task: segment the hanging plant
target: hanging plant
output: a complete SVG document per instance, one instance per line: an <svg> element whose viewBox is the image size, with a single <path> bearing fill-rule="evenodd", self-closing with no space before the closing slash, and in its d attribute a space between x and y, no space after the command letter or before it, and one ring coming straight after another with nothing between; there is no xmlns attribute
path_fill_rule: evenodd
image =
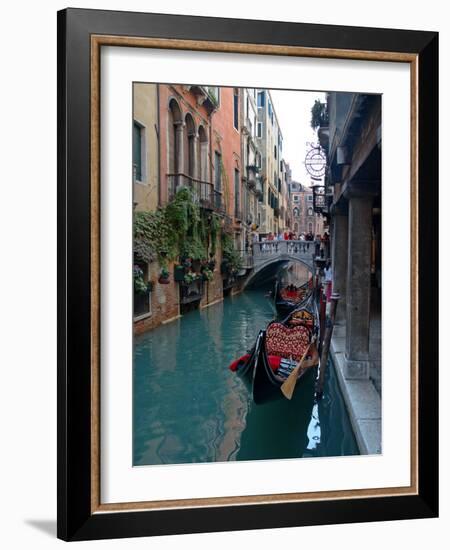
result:
<svg viewBox="0 0 450 550"><path fill-rule="evenodd" d="M181 253L182 256L189 257L193 262L205 259L207 255L206 250L205 244L201 242L199 238L188 236L185 240L182 246Z"/></svg>
<svg viewBox="0 0 450 550"><path fill-rule="evenodd" d="M167 268L162 268L160 274L158 281L161 284L169 284L170 280L169 276L169 272Z"/></svg>
<svg viewBox="0 0 450 550"><path fill-rule="evenodd" d="M166 205L153 212L135 212L134 219L134 251L137 259L148 263L156 258L162 268L168 271L169 262L179 259L187 270L196 264L200 270L200 261L206 262L209 256L210 260L207 265L212 272L215 267L215 257L219 235L222 237L223 258L227 260L233 268L239 269L241 262L239 253L234 248L232 236L224 234L231 230L231 224L227 227L222 227L223 219L215 213L207 213L199 208L191 189L182 186L177 192L173 200Z"/></svg>

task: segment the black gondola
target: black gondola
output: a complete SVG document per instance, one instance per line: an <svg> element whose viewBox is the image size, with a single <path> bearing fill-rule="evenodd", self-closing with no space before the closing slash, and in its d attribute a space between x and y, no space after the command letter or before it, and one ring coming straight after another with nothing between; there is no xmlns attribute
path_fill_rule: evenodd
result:
<svg viewBox="0 0 450 550"><path fill-rule="evenodd" d="M232 367L242 379L252 394L253 399L256 404L261 404L274 399L283 398L281 387L309 347L309 350L298 373L297 381L315 366L319 365L319 358L315 342L319 340L320 325L317 305L312 294L281 322L273 321L263 330L259 332L255 344L250 353L234 363Z"/></svg>
<svg viewBox="0 0 450 550"><path fill-rule="evenodd" d="M284 317L294 310L298 308L300 304L304 301L311 291L308 282L297 288L292 285L281 284L278 280L275 284L274 299L275 307L278 313Z"/></svg>

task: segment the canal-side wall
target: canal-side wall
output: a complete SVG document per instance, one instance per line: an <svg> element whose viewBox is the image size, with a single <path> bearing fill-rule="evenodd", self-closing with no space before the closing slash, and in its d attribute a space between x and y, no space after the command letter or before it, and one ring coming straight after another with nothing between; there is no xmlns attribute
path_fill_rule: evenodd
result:
<svg viewBox="0 0 450 550"><path fill-rule="evenodd" d="M213 273L213 279L210 281L204 283L204 293L200 303L200 308L206 307L210 304L215 303L223 299L223 288L222 277L219 269L216 267Z"/></svg>
<svg viewBox="0 0 450 550"><path fill-rule="evenodd" d="M169 284L160 284L158 280L161 269L158 262L152 262L149 266L149 279L153 284L153 289L150 294L151 305L150 312L134 320L134 334L140 334L156 327L168 320L179 317L179 291L178 284L173 279L174 263L169 264L170 281Z"/></svg>
<svg viewBox="0 0 450 550"><path fill-rule="evenodd" d="M382 453L382 437L381 398L371 379L350 379L345 377L345 348L346 336L345 323L335 325L330 348L330 352L339 384L346 406L360 453L366 455Z"/></svg>
<svg viewBox="0 0 450 550"><path fill-rule="evenodd" d="M149 265L148 280L153 283L153 288L150 294L151 306L149 313L134 319L134 334L140 334L153 329L164 323L177 319L180 315L180 292L179 283L174 281L174 271L175 263L171 262L169 266L170 280L169 284L162 284L158 282L161 268L158 262L154 262ZM216 255L216 267L213 272L213 280L203 283L203 294L199 306L201 309L223 300L223 282L219 267L221 262L221 254L220 249Z"/></svg>

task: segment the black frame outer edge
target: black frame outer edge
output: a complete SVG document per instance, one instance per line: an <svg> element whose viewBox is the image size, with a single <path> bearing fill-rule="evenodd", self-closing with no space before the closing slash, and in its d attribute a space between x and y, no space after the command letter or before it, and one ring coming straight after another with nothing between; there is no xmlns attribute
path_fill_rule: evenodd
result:
<svg viewBox="0 0 450 550"><path fill-rule="evenodd" d="M57 86L57 175L58 182L57 191L57 256L58 260L57 295L57 360L58 364L57 377L58 402L57 409L57 429L58 437L57 452L58 456L57 471L57 534L59 538L67 538L67 511L65 503L66 493L66 466L67 458L65 440L67 431L66 426L65 401L66 374L65 351L66 328L65 315L65 283L66 279L65 258L66 253L65 208L66 197L65 188L66 173L65 166L66 149L65 96L65 80L66 74L65 51L66 20L65 13L58 13L57 46L57 65L58 69Z"/></svg>
<svg viewBox="0 0 450 550"><path fill-rule="evenodd" d="M434 517L438 514L437 320L438 316L437 264L438 136L438 34L430 32L303 24L77 9L58 11L58 375L58 509L57 536L64 540L80 540L267 528ZM104 34L289 45L375 51L379 50L419 54L419 135L427 139L419 139L419 219L423 221L428 212L427 223L419 223L419 256L420 284L419 293L420 365L434 366L420 371L419 412L428 419L426 423L419 418L419 495L306 502L90 514L90 431L90 226L89 152L90 132L90 34Z"/></svg>
<svg viewBox="0 0 450 550"><path fill-rule="evenodd" d="M437 517L439 505L438 498L439 456L438 441L439 435L438 378L438 327L439 323L438 278L438 246L439 242L438 221L439 217L438 206L438 165L439 161L438 140L439 133L438 46L438 33L421 52L419 58L419 100L418 111L419 139L419 316L419 393L419 493ZM420 418L426 416L426 422Z"/></svg>

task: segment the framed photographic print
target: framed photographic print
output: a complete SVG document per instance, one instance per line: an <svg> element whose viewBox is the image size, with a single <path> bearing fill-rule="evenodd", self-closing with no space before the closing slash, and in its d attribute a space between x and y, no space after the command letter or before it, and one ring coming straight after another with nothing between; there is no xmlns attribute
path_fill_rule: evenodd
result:
<svg viewBox="0 0 450 550"><path fill-rule="evenodd" d="M74 9L58 12L58 300L58 537L76 540L432 517L438 514L437 230L438 36L433 32L349 27Z"/></svg>

